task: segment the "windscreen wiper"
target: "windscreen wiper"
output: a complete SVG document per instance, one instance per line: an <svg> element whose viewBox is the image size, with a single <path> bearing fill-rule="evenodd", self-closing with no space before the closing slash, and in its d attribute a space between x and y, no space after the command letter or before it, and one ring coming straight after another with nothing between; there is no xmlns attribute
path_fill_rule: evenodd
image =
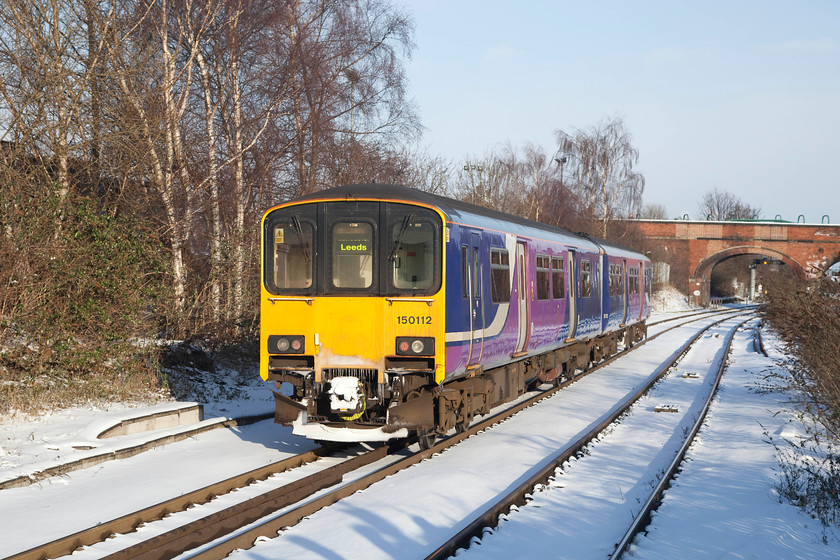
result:
<svg viewBox="0 0 840 560"><path fill-rule="evenodd" d="M395 243L391 253L388 259L389 262L392 262L396 260L397 253L403 237L415 215L413 214L408 214L404 219L400 229L395 239Z"/></svg>
<svg viewBox="0 0 840 560"><path fill-rule="evenodd" d="M305 258L308 263L312 263L310 248L308 242L304 236L301 224L297 216L292 214L291 219L293 228L296 234L299 238L302 244Z"/></svg>

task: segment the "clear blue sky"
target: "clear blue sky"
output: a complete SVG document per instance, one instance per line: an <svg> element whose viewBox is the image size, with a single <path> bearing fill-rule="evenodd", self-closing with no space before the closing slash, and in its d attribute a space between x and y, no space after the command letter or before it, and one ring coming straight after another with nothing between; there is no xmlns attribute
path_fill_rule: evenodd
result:
<svg viewBox="0 0 840 560"><path fill-rule="evenodd" d="M646 176L645 203L663 204L670 216L696 213L701 194L715 187L731 192L750 205L761 207L763 216L796 220L799 214L817 224L826 213L833 223L840 223L840 55L840 0L791 2L740 0L695 2L603 1L395 0L414 16L416 48L407 66L411 90L426 130L421 144L431 153L459 162L508 141L519 148L528 142L544 147L550 155L556 150L554 130L586 129L611 116L622 116L640 154L638 169Z"/></svg>

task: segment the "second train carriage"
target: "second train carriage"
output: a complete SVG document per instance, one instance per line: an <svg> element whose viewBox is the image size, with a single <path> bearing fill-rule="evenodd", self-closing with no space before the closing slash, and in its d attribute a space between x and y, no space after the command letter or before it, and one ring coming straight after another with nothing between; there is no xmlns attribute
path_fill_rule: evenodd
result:
<svg viewBox="0 0 840 560"><path fill-rule="evenodd" d="M294 426L294 432L315 439L338 441L378 441L403 437L416 430L428 446L436 434L468 425L473 416L519 396L534 380L553 381L616 352L619 341L631 344L644 336L649 309L651 261L636 252L556 228L428 193L392 185L356 185L326 190L273 208L264 215L262 225L261 376L277 383L275 421Z"/></svg>

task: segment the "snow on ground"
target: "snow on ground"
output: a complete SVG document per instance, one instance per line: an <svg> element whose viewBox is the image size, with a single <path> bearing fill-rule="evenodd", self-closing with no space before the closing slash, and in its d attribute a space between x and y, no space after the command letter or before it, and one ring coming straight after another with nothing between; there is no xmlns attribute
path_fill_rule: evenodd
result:
<svg viewBox="0 0 840 560"><path fill-rule="evenodd" d="M254 548L231 555L236 560L278 557L311 558L422 558L508 490L515 487L578 434L589 429L650 371L652 364L664 361L678 338L687 336L683 329L681 334L669 333L646 345L645 351L622 358L592 376L583 379L553 397L429 460L416 465L307 518L275 539L259 543ZM466 558L506 558L527 556L561 558L604 558L624 531L664 460L662 448L677 445L668 431L658 431L655 424L675 422L677 416L654 416L651 410L658 398L678 402L692 381L675 376L657 386L658 393L646 400L611 433L605 434L585 458L574 462L566 474L557 476L551 490L537 494L533 502L512 514L497 534L461 553ZM823 546L818 525L792 507L779 504L772 491L774 455L771 447L765 443L757 460L762 470L740 470L724 460L714 467L747 480L729 480L729 484L745 486L761 475L762 495L743 495L744 502L732 505L731 519L755 519L749 530L762 521L778 521L771 529L783 534L768 543L758 529L749 545L758 558L790 557L789 550L774 546L776 542L798 541L805 558L832 558L840 552L837 541ZM786 415L774 416L770 408L781 409L782 395L751 394L760 401L757 409L768 409L760 418L774 430L789 425ZM720 357L714 345L706 342L688 354L683 367L704 369ZM733 430L726 446L732 449L755 446L755 441L742 445L740 437L755 437L760 447L763 437L747 430ZM732 541L704 542L704 549L713 557L728 556ZM750 351L749 333L739 333L736 343L740 356ZM703 489L725 503L729 494L726 488ZM756 410L750 409L738 420L750 427L755 423ZM723 392L741 400L737 380ZM531 513L519 523L512 523L527 508ZM762 360L760 368L772 367L770 360ZM683 408L690 414L695 405L686 403ZM705 509L704 502L694 501L695 507ZM682 548L678 556L691 556ZM704 510L713 519L716 512ZM690 534L692 526L682 528Z"/></svg>
<svg viewBox="0 0 840 560"><path fill-rule="evenodd" d="M652 294L651 301L652 312L656 313L677 312L694 310L698 308L688 302L688 298L681 292L673 286L665 285Z"/></svg>
<svg viewBox="0 0 840 560"><path fill-rule="evenodd" d="M779 376L785 373L761 355L745 351L742 344L733 355L717 397L698 440L689 450L688 459L673 486L667 491L646 535L637 539L631 549L633 559L670 559L684 555L685 550L692 550L694 558L720 558L725 554L733 558L791 558L811 559L840 557L840 544L836 530L824 530L817 520L812 519L790 504L780 503L776 489L778 464L774 447L768 443L768 435L778 441L804 434L804 430L786 409L787 399L782 393L767 393L757 389L764 375L776 367ZM775 345L772 336L764 343L772 349Z"/></svg>
<svg viewBox="0 0 840 560"><path fill-rule="evenodd" d="M36 546L159 503L179 495L203 488L213 483L317 447L314 443L291 435L289 428L275 426L270 420L254 424L234 429L219 429L204 433L184 441L150 450L127 459L114 460L40 481L30 486L0 490L0 559Z"/></svg>
<svg viewBox="0 0 840 560"><path fill-rule="evenodd" d="M693 444L682 469L654 516L645 536L637 537L626 557L650 559L694 558L816 559L840 558L840 544L835 537L823 544L826 535L819 523L791 505L780 503L775 489L777 461L774 449L766 440L765 430L777 437L796 433L798 427L785 407L784 394L759 392L755 388L768 370L777 366L752 350L752 332L742 331L736 336L733 351L720 389L698 439ZM543 491L535 493L532 501L507 516L496 529L457 558L513 558L525 551L538 557L567 558L607 558L622 535L613 531L626 527L648 495L658 468L655 461L633 468L642 457L669 446L658 439L655 423L665 421L668 417L646 415L646 405L640 402L615 430L590 447L587 456L566 464ZM672 375L656 387L653 399L673 394L670 385L681 380ZM678 371L691 370L698 353L692 349ZM638 468L648 466L648 478L637 478Z"/></svg>
<svg viewBox="0 0 840 560"><path fill-rule="evenodd" d="M694 329L682 328L679 334L664 336L561 392L558 396L438 456L348 498L249 551L234 554L234 558L299 557L368 558L422 557L444 536L453 534L480 508L520 481L573 437L606 413L651 365L672 352L678 339ZM779 367L772 360L751 352L748 332L737 333L735 349L721 390L686 466L655 516L647 537L637 538L629 557L840 558L840 540L789 504L780 504L775 491L777 459L764 431L778 440L798 432L784 394L754 390L767 372ZM100 520L158 502L166 495L198 488L214 477L252 468L313 447L313 443L290 434L289 430L267 421L233 430L220 429L129 458L43 480L31 486L0 491L0 557ZM510 513L498 529L458 557L520 557L539 553L554 558L605 557L619 527L623 530L655 469L655 459L648 459L649 466L632 476L631 459L645 449L654 454L672 442L652 433L657 424L678 421L676 416L655 416L649 410L657 397L680 404L681 411L694 407L677 393L658 393L589 447L589 455L564 466L563 473L517 512ZM143 440L142 434L95 442L102 427L145 410L141 407L119 404L103 409L94 407L57 412L36 420L0 422L0 480L89 453L75 448L93 442L102 447ZM194 393L208 400L204 418L271 412L271 393L252 367L237 371L220 369L215 376L193 372ZM685 389L691 381L670 379L657 385L656 391ZM688 354L700 363L717 359L698 350ZM655 307L661 314L673 303ZM175 406L165 402L154 410ZM625 459L616 465L615 453Z"/></svg>
<svg viewBox="0 0 840 560"><path fill-rule="evenodd" d="M217 366L214 372L184 369L170 371L170 382L178 385L178 391L193 399L189 401L170 400L152 405L146 403L118 403L100 404L48 412L38 417L16 416L0 420L0 482L23 475L28 475L50 467L142 443L153 436L161 437L178 430L159 431L154 434L144 434L99 440L97 436L103 431L125 419L179 408L198 400L203 404L205 423L209 424L218 419L273 413L275 403L266 383L261 380L254 366L235 368Z"/></svg>
<svg viewBox="0 0 840 560"><path fill-rule="evenodd" d="M113 403L53 411L38 417L17 416L0 420L0 482L17 476L31 474L40 470L112 449L115 444L124 446L144 441L144 436L97 442L96 436L106 428L124 419L147 413L159 412L182 406L190 401L165 401L155 405L144 403ZM170 381L177 393L203 404L205 420L271 413L274 407L273 399L266 383L261 380L255 364L232 368L218 366L215 372L184 368L171 372ZM663 317L677 311L694 309L677 289L667 285L654 294L652 302L653 312ZM76 449L78 447L94 447L90 450Z"/></svg>

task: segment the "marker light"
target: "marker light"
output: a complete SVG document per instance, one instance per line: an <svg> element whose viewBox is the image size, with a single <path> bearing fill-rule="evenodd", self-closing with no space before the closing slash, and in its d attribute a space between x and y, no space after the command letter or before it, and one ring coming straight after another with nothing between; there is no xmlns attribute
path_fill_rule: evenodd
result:
<svg viewBox="0 0 840 560"><path fill-rule="evenodd" d="M435 339L432 337L397 337L396 342L396 351L397 355L420 356L433 356L435 353Z"/></svg>
<svg viewBox="0 0 840 560"><path fill-rule="evenodd" d="M305 348L305 338L301 335L270 335L267 342L268 352L271 354L300 354L304 352Z"/></svg>

